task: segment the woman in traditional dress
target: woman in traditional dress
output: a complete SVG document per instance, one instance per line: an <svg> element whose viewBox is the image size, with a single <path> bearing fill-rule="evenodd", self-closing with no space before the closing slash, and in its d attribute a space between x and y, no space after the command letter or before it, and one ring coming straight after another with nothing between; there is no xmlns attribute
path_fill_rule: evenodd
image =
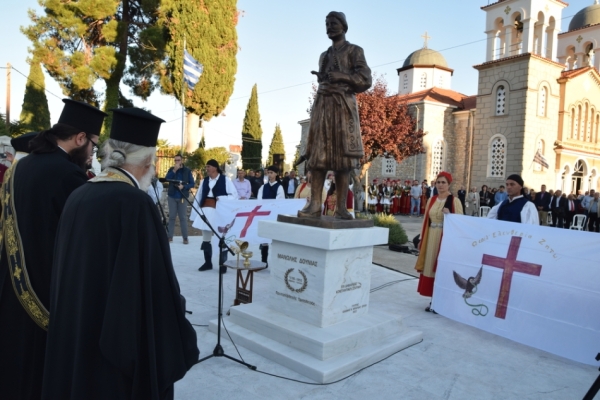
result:
<svg viewBox="0 0 600 400"><path fill-rule="evenodd" d="M392 202L392 207L391 211L393 215L396 215L400 213L400 204L402 193L402 188L397 180L393 181L394 194Z"/></svg>
<svg viewBox="0 0 600 400"><path fill-rule="evenodd" d="M337 201L336 187L335 180L333 180L327 193L322 214L328 216L335 216L336 211L338 206ZM352 189L351 191L349 187L346 199L346 207L350 213L354 216L354 208L353 210L354 199Z"/></svg>
<svg viewBox="0 0 600 400"><path fill-rule="evenodd" d="M450 194L449 190L449 186L452 181L452 177L450 173L442 171L438 175L436 179L435 184L438 194L430 198L427 203L421 233L421 240L419 246L420 253L415 268L420 274L418 287L418 291L421 295L431 297L433 293L435 274L437 267L437 261L442 237L443 229L444 215L450 213L463 214L462 206L459 199ZM433 311L430 304L424 311Z"/></svg>

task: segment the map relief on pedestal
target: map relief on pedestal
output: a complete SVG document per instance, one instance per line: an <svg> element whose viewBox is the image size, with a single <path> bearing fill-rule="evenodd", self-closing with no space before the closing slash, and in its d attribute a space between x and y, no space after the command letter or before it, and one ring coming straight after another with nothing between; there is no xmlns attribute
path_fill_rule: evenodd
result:
<svg viewBox="0 0 600 400"><path fill-rule="evenodd" d="M312 110L306 149L302 157L307 160L307 169L312 173L311 201L298 213L298 217L321 218L322 192L327 171L333 171L335 175L336 210L333 218L352 221L353 217L349 212L346 204L350 171L359 167L360 162L364 155L357 104L355 95L370 89L372 82L371 71L366 61L362 48L346 41L345 34L349 28L344 13L332 11L326 16L326 32L333 45L320 55L318 71L312 71L317 77L319 84Z"/></svg>

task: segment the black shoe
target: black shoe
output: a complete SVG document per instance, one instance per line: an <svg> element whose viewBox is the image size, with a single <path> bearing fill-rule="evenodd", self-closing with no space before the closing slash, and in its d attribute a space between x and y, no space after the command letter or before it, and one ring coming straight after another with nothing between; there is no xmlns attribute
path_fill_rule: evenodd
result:
<svg viewBox="0 0 600 400"><path fill-rule="evenodd" d="M212 246L210 242L203 242L201 246L202 251L203 250L205 262L198 270L201 271L212 270L213 266L212 265Z"/></svg>

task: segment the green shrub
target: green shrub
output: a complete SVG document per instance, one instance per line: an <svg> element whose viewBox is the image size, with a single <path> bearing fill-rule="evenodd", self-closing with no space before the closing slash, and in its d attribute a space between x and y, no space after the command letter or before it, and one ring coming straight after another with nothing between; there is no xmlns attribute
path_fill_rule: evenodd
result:
<svg viewBox="0 0 600 400"><path fill-rule="evenodd" d="M366 213L361 213L360 215L356 215L358 219L374 219L374 225L380 227L387 228L389 229L388 244L403 244L407 242L408 238L406 233L401 224L397 221L393 215L388 215L380 213L373 215Z"/></svg>

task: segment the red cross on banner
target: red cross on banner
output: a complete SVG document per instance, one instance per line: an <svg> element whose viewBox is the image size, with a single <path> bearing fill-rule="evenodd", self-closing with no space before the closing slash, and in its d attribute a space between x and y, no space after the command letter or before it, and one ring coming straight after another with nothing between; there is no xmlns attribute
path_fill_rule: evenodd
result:
<svg viewBox="0 0 600 400"><path fill-rule="evenodd" d="M512 237L509 247L507 257L503 258L490 255L484 254L482 260L482 264L491 266L503 269L502 277L495 315L498 318L505 319L509 300L513 273L518 272L536 276L540 276L542 265L517 261L517 257L522 237Z"/></svg>
<svg viewBox="0 0 600 400"><path fill-rule="evenodd" d="M236 217L240 216L241 217L247 217L247 220L241 232L240 237L241 238L245 237L248 229L251 225L255 216L265 216L270 215L271 211L258 211L261 207L262 206L258 205L250 212L236 213Z"/></svg>

